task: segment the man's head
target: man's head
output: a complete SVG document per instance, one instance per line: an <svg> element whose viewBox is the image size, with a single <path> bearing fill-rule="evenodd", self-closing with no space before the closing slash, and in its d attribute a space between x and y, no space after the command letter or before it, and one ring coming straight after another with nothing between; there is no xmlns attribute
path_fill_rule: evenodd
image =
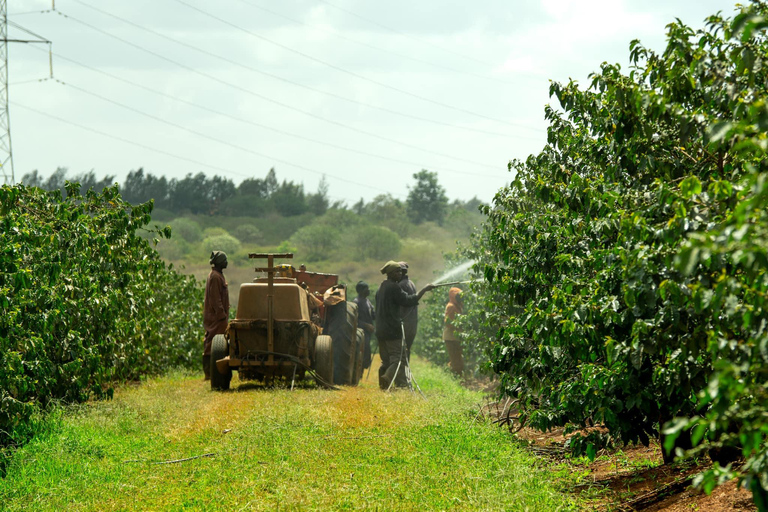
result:
<svg viewBox="0 0 768 512"><path fill-rule="evenodd" d="M398 262L398 263L402 271L402 277L406 277L408 272L408 266L407 262L403 261Z"/></svg>
<svg viewBox="0 0 768 512"><path fill-rule="evenodd" d="M210 263L212 267L220 269L225 269L228 265L227 256L225 252L221 251L212 251L210 258Z"/></svg>
<svg viewBox="0 0 768 512"><path fill-rule="evenodd" d="M357 283L355 288L357 293L361 298L365 298L369 296L370 292L369 285L362 280Z"/></svg>
<svg viewBox="0 0 768 512"><path fill-rule="evenodd" d="M381 273L387 275L388 278L395 281L399 281L402 277L402 269L399 263L392 260L389 260L380 270Z"/></svg>

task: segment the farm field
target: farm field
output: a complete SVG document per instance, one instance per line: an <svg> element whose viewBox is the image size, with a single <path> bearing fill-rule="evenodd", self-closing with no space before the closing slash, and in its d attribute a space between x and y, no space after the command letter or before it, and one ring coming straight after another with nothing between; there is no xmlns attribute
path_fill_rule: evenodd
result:
<svg viewBox="0 0 768 512"><path fill-rule="evenodd" d="M16 452L0 491L5 510L268 510L291 509L318 510L400 509L427 510L515 510L548 511L577 509L574 498L555 490L555 476L515 444L501 428L474 421L482 395L463 388L445 372L425 362L415 360L414 371L428 400L404 391L388 394L380 392L372 375L357 387L332 392L313 388L267 390L233 381L234 392L213 393L197 374L175 373L118 390L112 401L90 402L55 418L50 429Z"/></svg>

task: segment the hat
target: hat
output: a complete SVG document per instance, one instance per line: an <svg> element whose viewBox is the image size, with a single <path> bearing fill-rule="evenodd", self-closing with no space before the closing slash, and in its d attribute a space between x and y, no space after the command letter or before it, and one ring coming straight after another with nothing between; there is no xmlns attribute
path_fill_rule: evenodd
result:
<svg viewBox="0 0 768 512"><path fill-rule="evenodd" d="M212 251L210 258L210 265L221 268L227 261L227 256L225 252L221 251Z"/></svg>
<svg viewBox="0 0 768 512"><path fill-rule="evenodd" d="M401 270L401 267L399 263L392 260L389 260L379 271L383 274L388 274L396 270Z"/></svg>

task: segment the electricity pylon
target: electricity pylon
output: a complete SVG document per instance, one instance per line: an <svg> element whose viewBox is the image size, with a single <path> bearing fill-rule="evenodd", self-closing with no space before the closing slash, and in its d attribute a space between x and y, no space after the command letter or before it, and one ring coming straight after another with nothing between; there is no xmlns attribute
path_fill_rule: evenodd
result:
<svg viewBox="0 0 768 512"><path fill-rule="evenodd" d="M48 44L50 49L51 42L16 24L11 22L14 27L35 37L36 39L27 40L19 39L8 39L7 0L0 0L0 171L4 184L11 185L15 183L10 125L8 83L8 43L14 42L19 43L43 43Z"/></svg>

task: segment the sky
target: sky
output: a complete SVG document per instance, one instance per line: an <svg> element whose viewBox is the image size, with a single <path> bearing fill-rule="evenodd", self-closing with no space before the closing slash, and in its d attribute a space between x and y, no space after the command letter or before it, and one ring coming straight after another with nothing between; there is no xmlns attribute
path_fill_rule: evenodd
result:
<svg viewBox="0 0 768 512"><path fill-rule="evenodd" d="M8 0L9 39L34 39L19 26L52 42L53 79L49 70L48 45L10 43L8 77L15 179L35 169L44 177L63 166L73 175L93 170L97 176L114 175L117 182L136 169L171 178L199 172L222 175L238 183L247 178L262 178L274 166L278 179L303 183L306 192L314 192L325 175L331 199L352 203L386 193L405 200L415 172L425 169L436 172L450 199L491 201L495 193L509 182L508 162L539 153L546 141L545 107L549 102L549 83L576 80L583 84L606 61L629 68L629 42L636 38L653 50L664 50L666 25L677 17L693 28L703 27L705 17L720 11L730 16L736 3L722 0L489 0L474 2L455 0L386 1L340 0L55 0L55 11L51 0Z"/></svg>

